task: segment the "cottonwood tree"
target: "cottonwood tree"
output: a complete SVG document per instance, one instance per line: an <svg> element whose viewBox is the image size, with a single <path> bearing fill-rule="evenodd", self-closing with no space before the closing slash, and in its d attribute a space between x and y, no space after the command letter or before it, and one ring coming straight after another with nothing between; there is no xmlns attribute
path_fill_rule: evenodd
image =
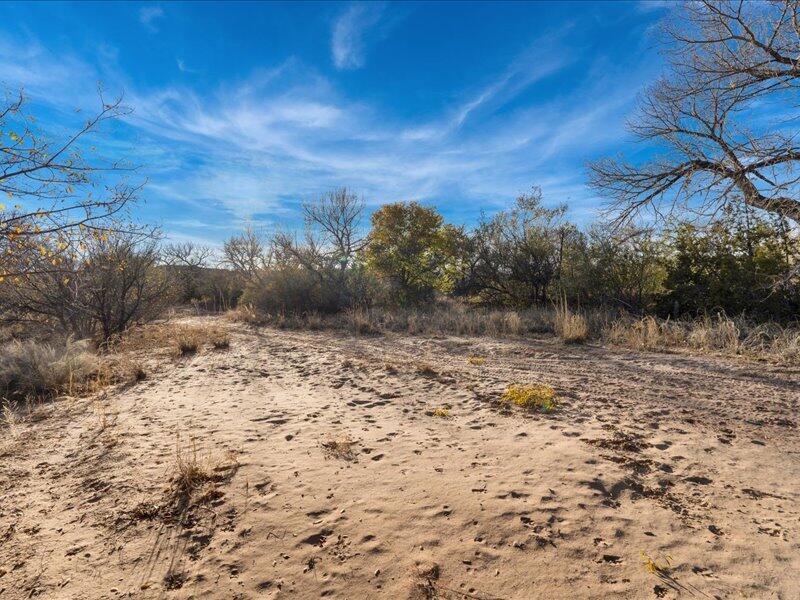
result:
<svg viewBox="0 0 800 600"><path fill-rule="evenodd" d="M311 271L321 278L340 275L353 265L357 254L365 245L365 237L361 230L361 221L364 209L364 201L343 187L327 193L320 197L316 202L303 204L302 208L305 224L305 231L301 237L285 232L278 232L272 240L277 262L294 262Z"/></svg>
<svg viewBox="0 0 800 600"><path fill-rule="evenodd" d="M424 207L415 202L386 204L372 215L372 228L365 251L366 262L369 270L392 286L392 300L401 303L417 303L431 300L436 291L447 292L453 288L456 270L465 238L463 230L446 223L436 210Z"/></svg>
<svg viewBox="0 0 800 600"><path fill-rule="evenodd" d="M662 153L651 160L636 164L620 159L604 159L590 165L590 184L613 200L611 206L620 221L627 220L648 207L662 216L677 209L711 217L728 203L743 203L800 223L800 147L796 125L786 119L796 98L798 62L798 2L790 1L772 4L708 1L680 4L683 25L671 25L668 30L673 39L671 72L643 94L638 115L629 125L638 140L660 144Z"/></svg>
<svg viewBox="0 0 800 600"><path fill-rule="evenodd" d="M366 237L360 227L365 207L364 201L344 186L324 194L317 202L304 204L302 208L306 225L317 237L316 246L321 247L326 255L327 261L343 270L351 265L357 253L364 248Z"/></svg>
<svg viewBox="0 0 800 600"><path fill-rule="evenodd" d="M782 87L797 87L800 76L800 0L757 2L738 0L696 0L681 4L680 9L665 21L665 30L671 42L668 57L675 70L690 74L696 90L711 88L725 89L747 88L749 94L755 95L769 92Z"/></svg>
<svg viewBox="0 0 800 600"><path fill-rule="evenodd" d="M0 225L0 278L15 277L37 270L57 271L60 267L60 253L87 236L101 238L120 228L120 220L116 219L127 204L133 200L141 185L128 185L123 176L134 169L124 161L108 161L94 155L94 149L83 148L83 144L104 123L128 114L129 110L121 104L121 98L107 102L101 94L99 110L72 133L61 137L49 136L35 128L35 119L26 112L24 95L8 98L0 107ZM49 252L48 261L27 261L38 252Z"/></svg>
<svg viewBox="0 0 800 600"><path fill-rule="evenodd" d="M301 235L281 231L273 236L272 243L275 259L275 267L269 275L268 284L275 298L303 297L301 304L307 309L334 311L363 302L366 295L363 267L357 260L358 253L364 248L366 241L361 225L364 209L364 201L344 186L324 194L314 202L303 204L302 208L305 224L305 228Z"/></svg>

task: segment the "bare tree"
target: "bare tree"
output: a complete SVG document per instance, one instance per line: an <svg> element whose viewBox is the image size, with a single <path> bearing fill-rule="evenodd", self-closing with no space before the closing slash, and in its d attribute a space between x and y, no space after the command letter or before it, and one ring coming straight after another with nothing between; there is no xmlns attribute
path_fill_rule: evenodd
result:
<svg viewBox="0 0 800 600"><path fill-rule="evenodd" d="M360 228L364 210L364 201L345 187L341 187L325 194L315 203L308 203L303 205L303 212L307 226L318 231L319 240L316 245L324 248L332 262L338 263L341 269L347 268L350 264L358 251L365 246L366 238Z"/></svg>
<svg viewBox="0 0 800 600"><path fill-rule="evenodd" d="M151 320L159 315L171 300L171 289L165 273L159 265L159 256L155 234L150 231L146 236L127 232L112 232L109 236L89 238L78 248L71 248L60 253L64 257L59 271L37 269L0 284L0 296L7 320L28 320L53 325L66 333L80 337L96 337L104 343L134 324ZM36 252L39 258L33 257L30 262L35 266L38 260L47 261L46 253Z"/></svg>
<svg viewBox="0 0 800 600"><path fill-rule="evenodd" d="M796 87L800 73L800 0L788 0L761 2L738 0L696 0L676 5L678 9L666 23L665 29L671 41L670 58L673 65L678 71L690 74L696 86L704 88L715 87L719 89L748 88L748 94L759 94L781 87Z"/></svg>
<svg viewBox="0 0 800 600"><path fill-rule="evenodd" d="M247 227L241 234L229 238L223 245L223 265L233 270L247 281L253 281L258 279L263 271L268 268L272 261L272 252L268 247L262 235L251 227Z"/></svg>
<svg viewBox="0 0 800 600"><path fill-rule="evenodd" d="M121 103L121 98L107 102L100 93L100 110L74 132L59 140L53 140L33 127L35 120L25 112L25 98L21 95L7 99L0 107L0 195L4 204L0 204L0 277L8 277L29 272L33 265L26 264L25 257L31 256L30 248L44 247L51 242L62 249L85 235L103 236L119 225L120 221L114 218L134 198L141 185L130 185L120 176L134 169L123 161L108 161L98 157L86 158L95 150L81 147L82 143L105 122L130 113ZM60 259L56 256L46 264L36 261L36 269L58 270ZM104 184L105 175L113 175L113 181Z"/></svg>
<svg viewBox="0 0 800 600"><path fill-rule="evenodd" d="M521 195L513 208L496 213L491 219L482 221L470 239L470 256L466 279L463 285L465 291L480 294L487 302L522 306L547 302L549 288L560 276L565 244L574 233L574 227L565 221L566 204L551 209L543 206L541 189L535 186L531 193Z"/></svg>
<svg viewBox="0 0 800 600"><path fill-rule="evenodd" d="M796 2L783 2L779 10L745 10L739 2L737 11L727 12L734 3L705 1L686 5L684 34L672 28L676 43L672 74L647 90L640 104L639 116L629 126L639 140L661 143L664 151L659 157L640 165L617 159L604 159L590 165L590 184L613 199L612 207L620 220L626 220L647 207L662 215L678 208L704 215L713 215L728 202L742 202L800 223L800 201L798 195L800 148L796 128L774 119L768 123L753 102L769 92L776 101L785 100L780 84L793 81L795 66L788 66L779 74L774 68L782 63L781 53L793 49L790 32L795 30ZM758 58L759 52L771 56L775 64L770 66Z"/></svg>
<svg viewBox="0 0 800 600"><path fill-rule="evenodd" d="M193 242L167 244L162 251L162 257L167 264L183 266L200 269L204 268L209 266L209 262L213 254L213 250L208 246L193 243Z"/></svg>
<svg viewBox="0 0 800 600"><path fill-rule="evenodd" d="M364 209L364 201L349 191L345 186L324 194L315 203L306 203L302 207L306 227L301 239L295 234L279 231L272 240L278 262L293 262L309 270L322 279L344 273L353 263L359 250L363 248L366 242L366 238L360 228Z"/></svg>

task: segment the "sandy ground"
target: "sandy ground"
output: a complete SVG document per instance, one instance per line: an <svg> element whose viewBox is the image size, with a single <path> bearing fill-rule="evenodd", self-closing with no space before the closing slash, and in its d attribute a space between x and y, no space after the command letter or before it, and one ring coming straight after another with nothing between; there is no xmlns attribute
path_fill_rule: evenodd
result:
<svg viewBox="0 0 800 600"><path fill-rule="evenodd" d="M147 380L89 401L55 404L41 420L20 426L14 452L0 459L0 598L74 599L115 598L571 598L800 598L800 447L797 430L800 370L761 363L564 345L553 339L518 341L398 336L352 337L334 333L258 330L214 320L231 330L231 348L172 361L152 356ZM204 499L167 514L162 508L176 464L176 446L191 447L193 438L200 456L227 467ZM557 411L547 416L504 407L497 399L509 383L552 384L561 400ZM449 406L450 417L436 417L431 411ZM469 364L468 356L486 357L484 365ZM663 570L647 569L645 554ZM336 449L329 442L348 442L353 445Z"/></svg>

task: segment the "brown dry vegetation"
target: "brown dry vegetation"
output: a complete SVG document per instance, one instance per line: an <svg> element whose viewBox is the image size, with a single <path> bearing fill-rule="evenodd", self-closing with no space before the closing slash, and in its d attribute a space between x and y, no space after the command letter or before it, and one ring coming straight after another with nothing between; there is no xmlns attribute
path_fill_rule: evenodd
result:
<svg viewBox="0 0 800 600"><path fill-rule="evenodd" d="M567 343L598 342L639 350L663 350L738 355L754 359L796 364L800 359L800 326L754 321L744 318L731 318L720 315L689 320L660 319L650 316L639 318L623 313L596 310L579 311L562 304L552 308L536 308L525 310L491 310L468 307L455 302L424 309L356 309L343 314L265 315L245 305L226 315L230 321L257 326L272 326L280 329L309 330L334 329L361 335L374 335L392 332L416 335L457 335L514 338L547 333L552 333Z"/></svg>

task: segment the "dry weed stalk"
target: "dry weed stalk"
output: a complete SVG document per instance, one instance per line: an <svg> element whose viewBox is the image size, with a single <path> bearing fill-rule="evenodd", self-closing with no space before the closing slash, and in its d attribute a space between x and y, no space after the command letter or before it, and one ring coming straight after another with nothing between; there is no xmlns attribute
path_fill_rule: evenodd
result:
<svg viewBox="0 0 800 600"><path fill-rule="evenodd" d="M347 436L339 438L332 438L321 443L322 447L328 456L350 462L354 462L357 458L354 447L358 442Z"/></svg>

